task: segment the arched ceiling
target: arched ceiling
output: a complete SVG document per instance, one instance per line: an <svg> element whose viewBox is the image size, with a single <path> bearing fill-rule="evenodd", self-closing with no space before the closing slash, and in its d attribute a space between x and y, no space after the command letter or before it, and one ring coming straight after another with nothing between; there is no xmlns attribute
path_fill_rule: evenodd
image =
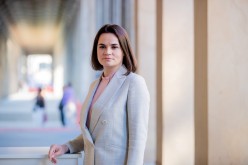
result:
<svg viewBox="0 0 248 165"><path fill-rule="evenodd" d="M27 54L38 53L47 53L52 51L58 39L62 39L63 29L64 27L72 22L75 17L80 5L79 6L80 0L0 0L0 26L1 30L7 33L7 37L8 37L15 41Z"/></svg>

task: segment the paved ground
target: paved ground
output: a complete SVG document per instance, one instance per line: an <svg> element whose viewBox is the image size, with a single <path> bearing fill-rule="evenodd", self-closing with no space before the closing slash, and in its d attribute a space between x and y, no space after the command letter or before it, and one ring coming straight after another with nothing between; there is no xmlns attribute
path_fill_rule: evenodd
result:
<svg viewBox="0 0 248 165"><path fill-rule="evenodd" d="M59 98L55 96L50 95L46 95L46 98L48 119L44 126L37 126L32 119L32 109L34 102L34 94L26 93L19 93L0 101L0 147L16 147L45 146L49 146L54 143L60 144L65 142L75 137L80 134L79 127L67 128L62 127L61 123L59 119L59 112L57 108Z"/></svg>
<svg viewBox="0 0 248 165"><path fill-rule="evenodd" d="M78 135L79 135L79 131L75 129L52 129L45 128L41 129L5 129L7 130L1 129L0 132L0 147L26 147L45 146L43 147L49 146L52 144L62 144L72 139Z"/></svg>

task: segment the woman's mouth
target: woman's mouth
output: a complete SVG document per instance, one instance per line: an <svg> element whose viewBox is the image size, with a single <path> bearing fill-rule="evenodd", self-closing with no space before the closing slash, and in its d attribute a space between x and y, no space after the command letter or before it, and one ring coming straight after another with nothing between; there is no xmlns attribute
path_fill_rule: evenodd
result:
<svg viewBox="0 0 248 165"><path fill-rule="evenodd" d="M111 60L111 58L102 58L105 60Z"/></svg>

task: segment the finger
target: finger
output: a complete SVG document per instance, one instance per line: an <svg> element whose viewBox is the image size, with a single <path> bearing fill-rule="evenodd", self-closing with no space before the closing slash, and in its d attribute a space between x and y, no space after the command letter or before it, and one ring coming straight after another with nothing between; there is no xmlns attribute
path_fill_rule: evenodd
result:
<svg viewBox="0 0 248 165"><path fill-rule="evenodd" d="M57 149L51 149L49 155L50 160L51 159L56 157L58 154L56 150Z"/></svg>
<svg viewBox="0 0 248 165"><path fill-rule="evenodd" d="M58 163L56 162L58 161L54 158L52 158L51 162L54 164Z"/></svg>
<svg viewBox="0 0 248 165"><path fill-rule="evenodd" d="M52 163L56 164L57 162L57 160L55 156L53 155L51 155L50 160Z"/></svg>
<svg viewBox="0 0 248 165"><path fill-rule="evenodd" d="M56 152L52 149L50 150L48 156L50 160L52 156L53 158L54 156L54 152Z"/></svg>
<svg viewBox="0 0 248 165"><path fill-rule="evenodd" d="M54 164L56 164L58 162L55 160L50 161Z"/></svg>
<svg viewBox="0 0 248 165"><path fill-rule="evenodd" d="M51 162L53 158L55 158L54 154L51 154L49 155L49 159Z"/></svg>
<svg viewBox="0 0 248 165"><path fill-rule="evenodd" d="M53 150L54 146L52 145L49 150L48 156L49 155L51 155L52 154L54 149Z"/></svg>
<svg viewBox="0 0 248 165"><path fill-rule="evenodd" d="M48 154L49 160L52 154L51 150L52 149L50 149Z"/></svg>

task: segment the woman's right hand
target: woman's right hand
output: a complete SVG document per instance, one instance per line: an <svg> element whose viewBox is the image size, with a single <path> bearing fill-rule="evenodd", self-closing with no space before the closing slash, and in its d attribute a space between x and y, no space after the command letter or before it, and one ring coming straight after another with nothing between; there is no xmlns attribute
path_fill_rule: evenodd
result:
<svg viewBox="0 0 248 165"><path fill-rule="evenodd" d="M65 154L69 149L66 145L58 145L54 144L56 145L51 145L50 147L48 156L51 162L55 164L57 163L57 159L56 158L61 155Z"/></svg>

